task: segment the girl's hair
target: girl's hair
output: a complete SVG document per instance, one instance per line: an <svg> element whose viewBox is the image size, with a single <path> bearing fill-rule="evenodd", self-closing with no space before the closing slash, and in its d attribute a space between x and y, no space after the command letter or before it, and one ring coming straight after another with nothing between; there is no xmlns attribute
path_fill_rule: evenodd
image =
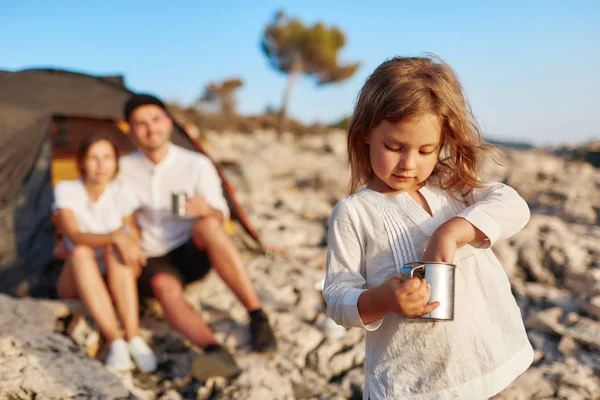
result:
<svg viewBox="0 0 600 400"><path fill-rule="evenodd" d="M347 143L351 173L350 191L355 192L360 186L368 184L373 176L369 153L369 146L365 141L371 130L385 120L393 123L411 117L419 117L427 113L433 113L441 119L442 127L439 160L432 175L437 174L440 178L440 186L448 191L458 190L462 191L465 187L482 187L477 177L484 153L493 147L482 141L480 130L458 78L452 68L441 59L433 54L426 57L396 57L382 63L369 77L360 92L350 124Z"/></svg>
<svg viewBox="0 0 600 400"><path fill-rule="evenodd" d="M84 161L91 146L96 143L102 141L108 141L111 145L113 149L115 154L116 164L115 177L118 173L119 169L119 151L117 146L115 142L109 133L104 131L100 131L84 137L80 143L76 155L76 160L78 168L83 178L85 178L86 174L84 166Z"/></svg>

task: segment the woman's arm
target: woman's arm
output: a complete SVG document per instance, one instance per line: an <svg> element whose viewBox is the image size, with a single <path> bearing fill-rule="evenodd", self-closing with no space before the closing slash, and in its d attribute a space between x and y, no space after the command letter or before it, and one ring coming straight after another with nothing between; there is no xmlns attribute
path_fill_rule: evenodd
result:
<svg viewBox="0 0 600 400"><path fill-rule="evenodd" d="M130 245L127 247L117 247L119 251L128 264L136 269L136 276L139 277L141 273L141 267L146 265L147 261L141 249L139 225L137 223L137 210L135 212L123 218L123 225L127 230L129 234L129 241Z"/></svg>
<svg viewBox="0 0 600 400"><path fill-rule="evenodd" d="M135 243L139 244L141 239L140 230L139 226L137 222L137 210L135 212L123 218L123 226L128 230L129 236Z"/></svg>
<svg viewBox="0 0 600 400"><path fill-rule="evenodd" d="M107 234L98 234L81 232L76 218L72 210L63 208L59 208L57 211L59 221L65 232L65 235L76 245L84 245L95 248L112 244L116 244L126 236L125 232L119 229Z"/></svg>

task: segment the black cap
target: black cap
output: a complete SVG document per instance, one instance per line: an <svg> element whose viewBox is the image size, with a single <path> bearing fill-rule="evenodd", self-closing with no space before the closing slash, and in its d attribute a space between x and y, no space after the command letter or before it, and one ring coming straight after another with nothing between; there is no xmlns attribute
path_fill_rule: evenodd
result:
<svg viewBox="0 0 600 400"><path fill-rule="evenodd" d="M134 109L140 106L147 105L155 105L161 108L166 111L166 106L161 100L156 97L149 94L133 94L128 100L125 104L124 108L124 112L125 120L129 120L129 118Z"/></svg>

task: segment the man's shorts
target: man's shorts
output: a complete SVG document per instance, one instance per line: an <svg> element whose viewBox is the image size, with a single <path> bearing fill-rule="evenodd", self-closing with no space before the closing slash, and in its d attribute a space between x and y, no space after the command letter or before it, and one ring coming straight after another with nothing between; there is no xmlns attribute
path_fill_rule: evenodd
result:
<svg viewBox="0 0 600 400"><path fill-rule="evenodd" d="M180 281L183 286L203 278L207 275L211 268L210 260L206 252L197 248L191 239L189 241L174 249L168 253L162 256L148 259L146 264L138 281L139 298L152 297L152 292L151 281L154 276L161 273L167 273L174 276Z"/></svg>

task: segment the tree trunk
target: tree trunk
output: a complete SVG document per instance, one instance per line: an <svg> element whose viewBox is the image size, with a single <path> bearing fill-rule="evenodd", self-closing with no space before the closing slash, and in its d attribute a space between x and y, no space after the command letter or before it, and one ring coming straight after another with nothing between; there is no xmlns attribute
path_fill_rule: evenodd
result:
<svg viewBox="0 0 600 400"><path fill-rule="evenodd" d="M283 95L282 104L279 117L279 123L278 136L280 139L286 127L286 122L287 112L289 101L291 89L292 85L300 72L292 70L289 73L287 81L285 86Z"/></svg>

